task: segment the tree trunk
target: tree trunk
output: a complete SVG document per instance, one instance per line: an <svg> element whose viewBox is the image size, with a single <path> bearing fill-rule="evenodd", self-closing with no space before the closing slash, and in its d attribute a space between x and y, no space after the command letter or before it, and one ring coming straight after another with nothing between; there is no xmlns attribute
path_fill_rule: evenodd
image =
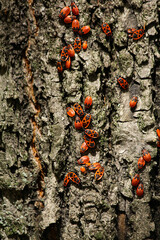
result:
<svg viewBox="0 0 160 240"><path fill-rule="evenodd" d="M80 12L79 19L81 26L90 25L92 31L81 38L88 41L88 49L76 53L71 65L71 69L59 74L55 65L60 58L60 51L66 45L73 44L76 36L72 30L71 24L66 25L59 17L59 13L64 6L70 6L71 1L51 0L30 0L26 1L14 0L10 1L0 0L0 56L0 99L1 103L0 114L0 197L1 203L0 210L0 239L5 240L68 240L72 239L93 240L126 240L160 240L160 169L156 130L160 121L160 77L158 32L160 35L160 25L158 21L158 15L160 11L160 3L155 0L117 0L113 1L97 0L75 0ZM81 156L80 152L84 131L77 131L74 126L74 120L66 115L66 107L73 106L77 102L83 106L84 98L89 95L93 100L93 105L90 111L92 118L92 128L98 131L100 137L96 142L96 147L87 152L91 162L99 162L104 168L104 175L100 181L95 181L94 176L95 172L88 171L85 176L81 171L77 161ZM137 161L142 154L143 147L151 153L152 159L139 173L144 186L144 196L140 198L136 194L136 188L131 186L131 179L138 171ZM141 39L135 40L127 37L127 28L142 28L145 23L145 34ZM64 177L71 171L75 172L81 180L81 184L77 185L72 183L66 187L63 186ZM118 84L117 79L119 75L125 78L129 84L129 89L123 90ZM103 22L109 23L112 31L112 36L106 36L101 27ZM129 106L129 102L132 96L138 96L137 107L132 111Z"/></svg>

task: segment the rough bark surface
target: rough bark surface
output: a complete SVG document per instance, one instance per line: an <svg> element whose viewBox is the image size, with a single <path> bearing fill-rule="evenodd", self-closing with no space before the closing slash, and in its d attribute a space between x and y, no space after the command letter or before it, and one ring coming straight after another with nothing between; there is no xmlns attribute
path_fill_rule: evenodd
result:
<svg viewBox="0 0 160 240"><path fill-rule="evenodd" d="M67 26L58 17L60 10L66 5L70 6L70 0L30 0L26 1L14 0L8 1L0 0L0 104L0 219L0 239L5 240L39 240L63 240L77 239L90 240L118 240L149 240L160 239L160 172L159 157L156 144L157 139L156 132L160 119L160 72L159 63L160 55L158 51L159 45L158 32L160 35L160 26L158 19L160 8L160 3L156 0L116 0L112 1L98 0L76 0L80 13L80 25L91 25L91 33L84 37L88 42L88 49L77 54L72 62L71 70L65 70L61 75L57 73L56 64L60 57L60 51L65 44L74 43L75 35L71 29L71 25ZM94 173L90 172L85 176L80 173L80 168L76 160L80 158L80 146L83 141L83 132L75 131L73 119L68 118L66 114L66 107L78 102L83 105L83 101L88 94L93 97L93 106L91 110L93 128L99 132L100 138L95 149L89 151L88 155L92 162L100 162L105 170L102 180L97 184L94 179ZM137 171L137 161L144 146L151 154L152 160L140 174L144 187L144 198L138 198L134 189L131 185L131 178ZM75 171L81 179L81 186L76 186L72 183L68 189L63 187L64 176L70 171ZM137 41L127 38L126 30L131 27L135 28L142 27L145 23L146 29L144 37ZM115 79L119 74L129 81L129 89L125 92L119 87ZM107 38L100 28L103 21L109 23L113 33L112 37ZM138 95L138 104L135 111L130 111L129 102L133 95Z"/></svg>

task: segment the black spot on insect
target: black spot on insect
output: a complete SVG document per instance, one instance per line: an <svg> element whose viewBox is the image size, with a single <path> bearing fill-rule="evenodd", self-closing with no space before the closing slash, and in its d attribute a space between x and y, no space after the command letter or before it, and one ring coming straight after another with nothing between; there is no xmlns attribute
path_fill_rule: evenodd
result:
<svg viewBox="0 0 160 240"><path fill-rule="evenodd" d="M96 145L92 142L91 144L90 142L90 146L93 147Z"/></svg>

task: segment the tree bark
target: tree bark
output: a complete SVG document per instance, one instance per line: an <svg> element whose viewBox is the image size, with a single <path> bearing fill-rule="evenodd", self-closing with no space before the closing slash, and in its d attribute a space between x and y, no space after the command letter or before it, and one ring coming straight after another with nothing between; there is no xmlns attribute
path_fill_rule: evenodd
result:
<svg viewBox="0 0 160 240"><path fill-rule="evenodd" d="M156 0L117 0L113 1L95 0L75 0L80 12L79 19L81 26L90 25L92 31L81 39L88 42L87 51L81 50L72 61L70 70L65 70L60 75L55 65L60 58L60 51L65 45L73 44L76 36L72 30L71 24L67 25L59 18L59 13L64 6L70 6L71 1L51 0L28 0L24 1L16 0L8 1L0 0L0 88L0 100L1 104L0 113L0 236L1 240L68 240L72 239L95 240L136 240L160 240L160 176L159 153L157 149L157 140L156 129L160 127L160 92L159 43L160 25L158 19L160 11L160 3ZM94 178L94 172L88 172L86 176L81 173L77 161L81 156L80 152L84 131L76 131L73 120L66 115L66 107L72 106L77 102L83 106L84 98L89 95L93 100L93 105L90 111L92 118L92 128L98 131L100 137L94 149L90 149L87 153L91 162L99 162L104 168L104 177L97 183ZM144 185L144 196L140 199L136 194L136 189L131 184L131 179L138 171L137 162L142 153L143 147L151 153L152 158L151 163L147 163L143 170L139 171L141 180ZM136 41L127 37L127 28L142 28L145 23L145 32L144 37ZM63 182L65 175L73 170L81 179L81 185L71 184L65 188ZM116 80L119 75L127 79L130 87L126 91L120 88ZM112 32L112 37L107 37L100 27L104 21L110 25ZM129 104L131 97L137 95L138 101L136 109L131 111Z"/></svg>

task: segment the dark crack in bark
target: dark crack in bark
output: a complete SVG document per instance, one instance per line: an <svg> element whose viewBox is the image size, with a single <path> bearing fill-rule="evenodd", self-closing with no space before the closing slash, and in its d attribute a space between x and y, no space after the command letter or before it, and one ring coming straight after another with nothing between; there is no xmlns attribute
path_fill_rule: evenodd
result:
<svg viewBox="0 0 160 240"><path fill-rule="evenodd" d="M35 96L34 87L34 78L31 67L31 63L29 59L29 52L31 48L31 45L34 44L34 39L38 34L39 29L36 22L35 13L32 6L33 2L32 0L28 0L29 12L30 17L32 17L33 22L33 26L30 20L28 20L28 35L29 35L27 47L24 54L23 61L24 67L24 71L26 75L26 80L28 87L28 94L31 106L32 106L34 112L35 112L32 118L31 117L32 130L33 128L32 136L31 147L33 156L38 168L40 172L40 176L38 179L38 198L40 199L44 197L44 173L38 151L36 147L36 137L38 134L41 139L41 133L37 123L37 119L41 110L40 105L37 101ZM34 203L37 208L41 208L45 207L41 203L41 201L37 202Z"/></svg>

